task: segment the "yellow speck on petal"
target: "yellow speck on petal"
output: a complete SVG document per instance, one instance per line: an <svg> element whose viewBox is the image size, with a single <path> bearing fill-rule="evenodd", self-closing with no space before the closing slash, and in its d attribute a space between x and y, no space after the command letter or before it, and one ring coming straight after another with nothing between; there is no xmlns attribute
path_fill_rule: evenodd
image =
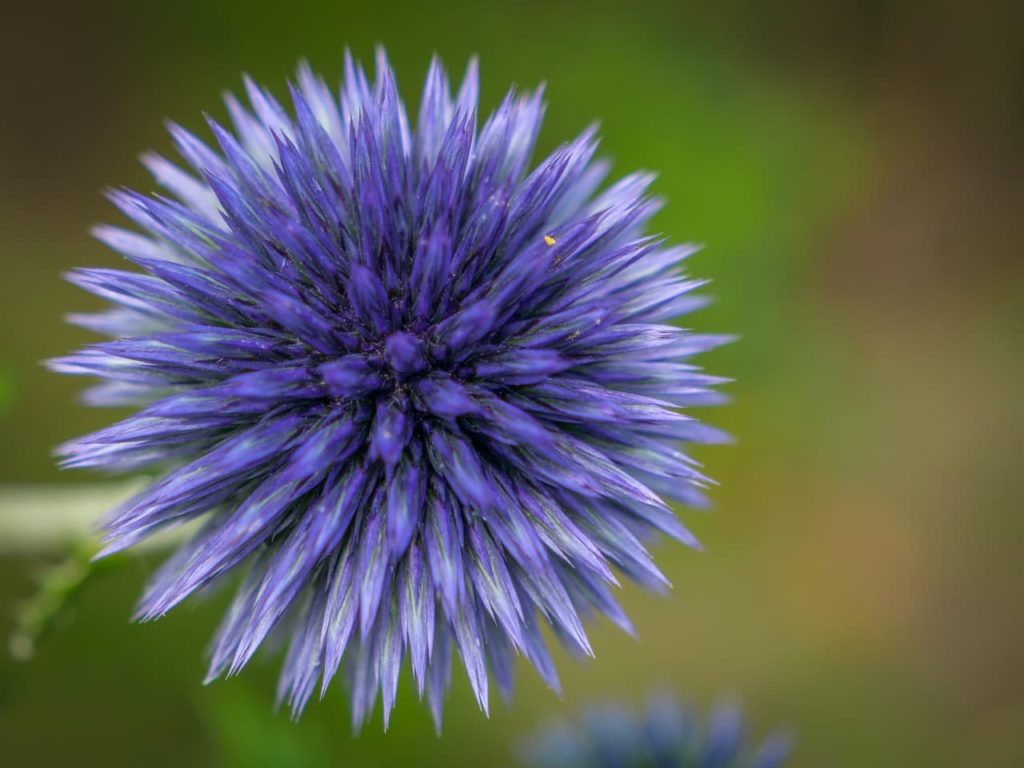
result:
<svg viewBox="0 0 1024 768"><path fill-rule="evenodd" d="M549 246L553 246L556 242L556 240L553 236L549 235L544 235L543 239L544 239L545 244Z"/></svg>

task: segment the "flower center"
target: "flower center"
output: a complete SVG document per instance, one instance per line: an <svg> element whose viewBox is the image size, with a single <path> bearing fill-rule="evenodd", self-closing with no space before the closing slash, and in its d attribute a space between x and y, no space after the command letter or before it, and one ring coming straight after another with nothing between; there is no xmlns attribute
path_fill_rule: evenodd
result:
<svg viewBox="0 0 1024 768"><path fill-rule="evenodd" d="M385 359L398 380L403 380L414 374L422 372L427 366L426 344L416 335L403 331L391 333L384 342Z"/></svg>
<svg viewBox="0 0 1024 768"><path fill-rule="evenodd" d="M352 353L321 364L318 369L329 393L336 397L358 397L389 389L395 384L407 381L427 371L429 364L427 345L418 335L404 331L397 331L386 337L378 350L367 354Z"/></svg>

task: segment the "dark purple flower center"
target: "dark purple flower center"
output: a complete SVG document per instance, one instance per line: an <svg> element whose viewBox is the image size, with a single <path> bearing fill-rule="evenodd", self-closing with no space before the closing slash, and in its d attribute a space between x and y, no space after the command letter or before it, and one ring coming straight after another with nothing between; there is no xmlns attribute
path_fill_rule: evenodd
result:
<svg viewBox="0 0 1024 768"><path fill-rule="evenodd" d="M416 335L405 331L398 331L388 336L384 343L385 359L390 369L398 380L402 380L421 372L426 368L428 363L426 345L424 341Z"/></svg>

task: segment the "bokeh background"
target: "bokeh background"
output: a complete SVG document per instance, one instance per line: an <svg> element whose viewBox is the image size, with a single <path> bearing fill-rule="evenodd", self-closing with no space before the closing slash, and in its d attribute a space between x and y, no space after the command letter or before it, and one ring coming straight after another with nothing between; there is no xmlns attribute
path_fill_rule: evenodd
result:
<svg viewBox="0 0 1024 768"><path fill-rule="evenodd" d="M219 97L247 72L279 93L301 56L336 82L344 46L369 61L375 41L386 44L411 107L433 51L458 75L472 52L481 54L484 106L494 108L508 84L547 81L549 110L540 148L548 150L598 117L607 154L620 174L641 166L661 172L656 189L670 201L656 223L673 239L707 244L690 269L712 279L716 304L691 321L701 330L737 332L743 340L706 358L709 369L735 378L733 405L705 415L737 436L738 444L699 452L720 486L713 512L686 514L709 551L700 555L665 545L656 554L676 589L664 599L627 586L621 595L641 634L636 641L604 624L592 628L597 659L583 664L560 657L566 697L560 701L523 665L514 703L493 702L490 720L479 715L459 671L440 740L406 680L387 735L377 718L358 740L350 735L346 698L336 689L295 724L271 709L278 659L259 659L238 679L201 688L204 650L225 599L193 603L154 625L129 625L133 601L159 553L124 559L90 577L26 661L0 657L0 761L9 766L350 766L503 764L524 731L597 697L640 701L652 686L707 704L723 693L741 696L758 731L787 723L798 737L794 766L1024 766L1024 641L1021 397L1024 69L1021 7L964 2L612 3L608 2L378 3L187 0L157 4L98 0L61 4L4 2L0 64L0 582L0 635L8 636L44 569L68 557L74 522L123 492L98 478L57 473L48 454L53 444L108 421L74 402L81 382L48 374L37 363L88 340L61 322L62 313L96 306L59 278L72 265L116 265L118 260L86 235L90 224L118 219L97 191L110 185L153 188L135 156L147 147L170 153L164 117L202 130L201 111L224 116Z"/></svg>

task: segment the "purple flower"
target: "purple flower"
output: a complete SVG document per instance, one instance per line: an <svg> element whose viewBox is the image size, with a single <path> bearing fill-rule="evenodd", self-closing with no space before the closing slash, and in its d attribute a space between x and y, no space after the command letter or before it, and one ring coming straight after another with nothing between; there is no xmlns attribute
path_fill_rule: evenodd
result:
<svg viewBox="0 0 1024 768"><path fill-rule="evenodd" d="M576 725L557 725L541 731L524 749L525 762L537 768L725 768L780 768L789 755L789 739L780 733L773 734L758 747L750 748L746 743L742 714L737 706L725 706L714 710L705 728L696 715L681 707L675 699L668 697L652 698L645 712L637 713L613 704L591 708Z"/></svg>
<svg viewBox="0 0 1024 768"><path fill-rule="evenodd" d="M247 572L213 645L210 678L239 671L274 629L291 636L279 692L298 713L318 686L322 694L344 661L357 727L371 714L379 689L387 722L404 658L438 721L455 654L461 658L481 707L487 708L489 675L508 693L515 654L526 656L552 688L559 684L540 629L546 623L570 650L590 655L582 618L601 613L630 632L630 623L612 596L617 572L655 590L667 584L643 544L657 532L697 545L666 502L700 503L707 480L679 444L716 441L721 435L679 409L718 402L717 379L701 374L688 358L726 340L665 324L703 303L691 293L702 284L676 271L693 247L669 247L643 230L660 203L646 192L651 177L638 173L606 187L593 129L559 148L531 171L530 158L543 113L541 93L510 94L478 130L476 63L472 62L454 99L440 63L430 66L417 122L411 125L382 51L374 83L348 56L339 99L304 65L291 89L291 111L247 79L248 108L227 96L233 131L209 120L217 150L176 125L169 128L188 171L154 154L143 160L168 195L115 191L109 197L140 231L101 226L95 235L140 270L79 269L70 280L115 304L107 313L72 316L75 323L115 338L51 362L56 371L104 378L86 397L95 405L140 407L135 416L61 447L64 466L162 473L149 487L114 512L106 527L104 554L122 550L163 529L201 518L202 526L159 571L140 602L139 617L150 620L243 567Z"/></svg>

